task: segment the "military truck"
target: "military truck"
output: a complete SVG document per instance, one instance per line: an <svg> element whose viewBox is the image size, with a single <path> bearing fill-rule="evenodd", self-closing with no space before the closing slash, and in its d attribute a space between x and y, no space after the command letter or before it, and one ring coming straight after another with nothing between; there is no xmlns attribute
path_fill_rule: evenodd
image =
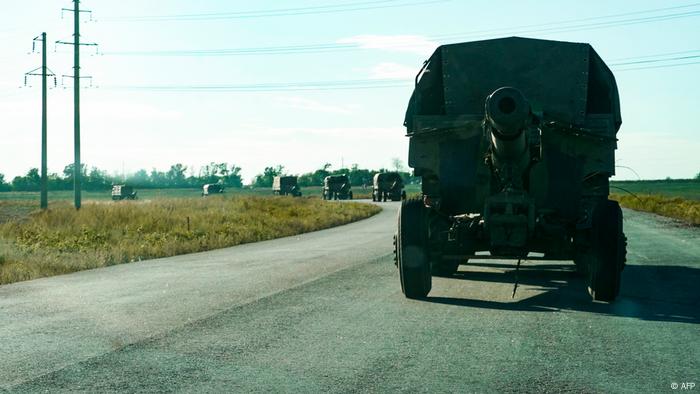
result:
<svg viewBox="0 0 700 394"><path fill-rule="evenodd" d="M322 195L325 200L330 200L337 199L344 200L353 198L353 194L351 190L351 186L347 175L343 174L344 175L333 175L325 177L324 180Z"/></svg>
<svg viewBox="0 0 700 394"><path fill-rule="evenodd" d="M272 190L274 195L284 195L282 196L290 195L296 197L300 197L302 194L298 186L296 176L276 176L273 180Z"/></svg>
<svg viewBox="0 0 700 394"><path fill-rule="evenodd" d="M206 196L216 194L223 194L224 192L224 186L221 184L204 184L203 187L202 196Z"/></svg>
<svg viewBox="0 0 700 394"><path fill-rule="evenodd" d="M609 199L609 179L615 172L614 157L621 120L618 91L613 74L592 47L586 44L511 37L500 39L445 45L435 51L416 77L415 88L409 102L404 123L409 139L408 163L422 179L422 198L406 200L400 209L396 247L396 257L403 292L407 298L423 298L431 291L431 275L451 275L478 252L489 252L491 258L517 259L517 268L534 251L547 260L572 260L586 278L590 295L596 300L612 302L619 293L621 273L626 260L626 238L623 232L622 213L618 203Z"/></svg>
<svg viewBox="0 0 700 394"><path fill-rule="evenodd" d="M113 201L128 200L135 200L137 197L137 193L132 186L122 185L113 185L112 187L111 196Z"/></svg>
<svg viewBox="0 0 700 394"><path fill-rule="evenodd" d="M384 172L375 174L373 178L373 184L372 201L382 201L386 202L387 200L396 201L402 200L406 198L406 194L404 188L403 180L398 172Z"/></svg>

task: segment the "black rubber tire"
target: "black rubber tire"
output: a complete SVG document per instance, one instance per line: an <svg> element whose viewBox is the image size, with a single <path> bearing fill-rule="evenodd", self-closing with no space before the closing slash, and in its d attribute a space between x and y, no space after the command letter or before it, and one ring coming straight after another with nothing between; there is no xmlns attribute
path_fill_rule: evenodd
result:
<svg viewBox="0 0 700 394"><path fill-rule="evenodd" d="M450 277L454 275L458 270L460 264L458 260L451 260L447 261L443 260L441 261L433 261L431 265L431 272L433 276L444 277Z"/></svg>
<svg viewBox="0 0 700 394"><path fill-rule="evenodd" d="M431 289L432 280L426 245L425 207L420 199L412 199L403 202L399 212L397 245L399 273L402 291L406 298L417 299L425 298Z"/></svg>
<svg viewBox="0 0 700 394"><path fill-rule="evenodd" d="M598 205L593 214L593 262L589 274L590 278L589 291L594 300L609 302L613 302L618 295L620 290L621 274L624 267L626 255L626 241L623 231L622 213L618 203L614 201L606 200Z"/></svg>

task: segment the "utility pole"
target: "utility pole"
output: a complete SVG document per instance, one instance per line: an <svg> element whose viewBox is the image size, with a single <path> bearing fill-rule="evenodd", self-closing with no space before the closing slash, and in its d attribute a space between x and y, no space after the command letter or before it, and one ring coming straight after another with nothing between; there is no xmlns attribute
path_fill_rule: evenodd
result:
<svg viewBox="0 0 700 394"><path fill-rule="evenodd" d="M80 13L83 12L91 13L91 11L84 11L80 10L80 0L73 0L74 4L74 10L62 8L62 12L66 11L73 12L74 22L74 38L73 42L56 41L57 44L73 45L74 49L74 73L72 77L74 80L74 172L74 202L76 210L81 208L81 190L82 172L80 142L81 138L80 131L80 78L86 78L80 76L80 45L93 46L98 46L94 43L80 43Z"/></svg>
<svg viewBox="0 0 700 394"><path fill-rule="evenodd" d="M54 76L54 85L56 85L56 79L55 74L48 69L47 64L47 46L46 33L44 32L39 36L34 38L33 43L33 52L37 41L42 41L42 66L25 74L25 87L27 83L27 76L33 76L40 75L42 78L42 134L41 163L40 202L41 209L48 209L47 164L47 88L47 76ZM37 74L38 69L42 72Z"/></svg>
<svg viewBox="0 0 700 394"><path fill-rule="evenodd" d="M74 0L74 202L76 210L81 208L81 185L82 171L80 145L80 48L79 17L80 13L79 6L79 0Z"/></svg>

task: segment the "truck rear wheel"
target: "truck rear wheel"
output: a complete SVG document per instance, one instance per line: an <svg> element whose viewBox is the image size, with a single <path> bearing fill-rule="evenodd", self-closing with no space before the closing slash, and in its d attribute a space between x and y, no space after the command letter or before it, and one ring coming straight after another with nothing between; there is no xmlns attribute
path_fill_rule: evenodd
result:
<svg viewBox="0 0 700 394"><path fill-rule="evenodd" d="M431 274L430 265L426 251L426 235L423 202L419 199L412 199L403 202L399 212L397 245L398 263L399 272L402 291L407 298L416 299L426 297L431 289Z"/></svg>
<svg viewBox="0 0 700 394"><path fill-rule="evenodd" d="M626 256L626 239L623 232L622 213L618 203L614 201L606 200L598 205L593 214L593 256L589 274L590 278L589 291L594 300L613 302L619 293L622 271L624 267Z"/></svg>
<svg viewBox="0 0 700 394"><path fill-rule="evenodd" d="M445 277L449 277L454 275L458 270L460 264L458 260L444 260L440 259L439 261L433 261L431 265L431 272L433 276Z"/></svg>

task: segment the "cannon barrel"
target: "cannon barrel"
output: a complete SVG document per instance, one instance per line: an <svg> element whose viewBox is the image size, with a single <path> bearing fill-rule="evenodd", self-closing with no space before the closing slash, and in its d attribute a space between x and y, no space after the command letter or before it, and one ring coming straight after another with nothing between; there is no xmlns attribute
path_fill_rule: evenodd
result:
<svg viewBox="0 0 700 394"><path fill-rule="evenodd" d="M524 95L518 89L511 87L501 87L488 96L485 102L486 121L491 130L491 142L494 152L499 160L514 161L521 157L526 152L526 137L524 130L531 118L531 107Z"/></svg>

